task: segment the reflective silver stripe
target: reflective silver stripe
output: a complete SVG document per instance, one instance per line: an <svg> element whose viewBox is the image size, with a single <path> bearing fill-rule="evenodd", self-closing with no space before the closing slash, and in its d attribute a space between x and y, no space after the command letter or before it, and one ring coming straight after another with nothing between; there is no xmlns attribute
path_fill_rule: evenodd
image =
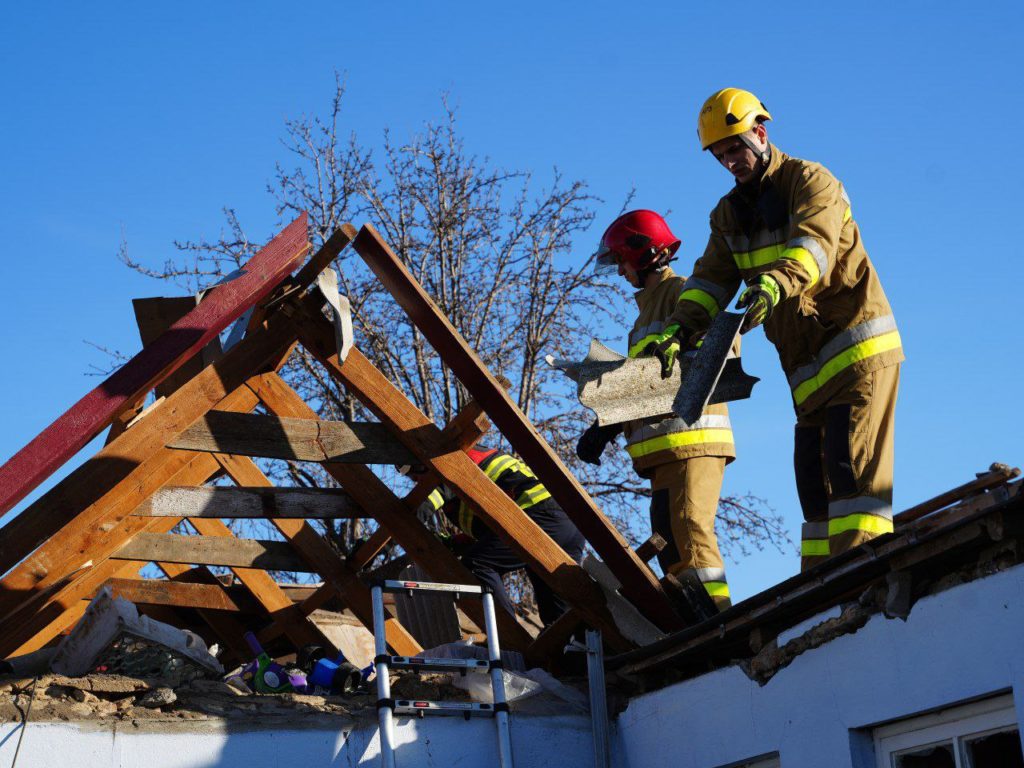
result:
<svg viewBox="0 0 1024 768"><path fill-rule="evenodd" d="M724 568L712 568L695 568L694 571L701 582L706 582L713 581L727 583L726 575Z"/></svg>
<svg viewBox="0 0 1024 768"><path fill-rule="evenodd" d="M805 236L790 240L787 244L787 248L802 248L811 254L818 266L820 275L823 276L828 272L828 259L826 254L820 243L816 238Z"/></svg>
<svg viewBox="0 0 1024 768"><path fill-rule="evenodd" d="M771 231L764 229L757 230L750 238L744 234L732 235L723 235L731 251L736 252L747 252L784 242L789 230L788 225Z"/></svg>
<svg viewBox="0 0 1024 768"><path fill-rule="evenodd" d="M871 496L861 496L853 498L834 501L829 504L829 518L834 519L857 513L868 514L892 520L892 508L890 504Z"/></svg>
<svg viewBox="0 0 1024 768"><path fill-rule="evenodd" d="M848 206L852 205L850 198L847 193L844 187L840 183L841 196Z"/></svg>
<svg viewBox="0 0 1024 768"><path fill-rule="evenodd" d="M679 418L670 418L651 423L644 422L637 428L631 429L627 426L627 443L632 444L653 438L671 434L704 429L731 429L731 425L728 415L707 414L702 416L691 426L687 426L686 422Z"/></svg>
<svg viewBox="0 0 1024 768"><path fill-rule="evenodd" d="M670 324L667 319L652 322L647 325L632 331L629 336L628 341L630 347L637 343L642 339L647 336L659 333L664 330L666 326Z"/></svg>
<svg viewBox="0 0 1024 768"><path fill-rule="evenodd" d="M828 521L821 521L819 522L806 522L802 524L801 537L804 541L812 540L829 539Z"/></svg>
<svg viewBox="0 0 1024 768"><path fill-rule="evenodd" d="M788 379L791 389L795 389L800 383L816 375L824 364L828 362L831 358L848 348L874 337L896 330L896 322L893 315L887 315L868 320L840 333L821 348L814 362L801 366L788 375Z"/></svg>
<svg viewBox="0 0 1024 768"><path fill-rule="evenodd" d="M725 288L712 282L698 278L691 277L687 279L682 288L681 294L694 289L704 291L713 297L718 303L721 308L724 308L728 303L734 291L730 292Z"/></svg>

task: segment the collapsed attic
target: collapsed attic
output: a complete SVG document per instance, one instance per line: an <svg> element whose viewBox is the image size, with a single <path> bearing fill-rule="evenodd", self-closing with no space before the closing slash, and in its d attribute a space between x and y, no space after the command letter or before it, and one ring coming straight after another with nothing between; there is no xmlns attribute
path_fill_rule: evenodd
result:
<svg viewBox="0 0 1024 768"><path fill-rule="evenodd" d="M342 227L310 258L304 215L254 256L237 277L211 290L200 304L169 301L137 309L145 348L0 468L0 512L9 511L103 430L110 429L104 447L0 529L0 649L8 667L0 699L5 722L0 759L19 766L44 765L70 748L82 756L79 765L276 765L285 760L338 765L381 765L377 700L365 678L381 654L375 648L373 587L381 578L472 585L475 578L414 513L438 482L453 488L571 608L547 627L497 611L515 765L590 765L654 766L673 753L675 764L705 768L836 765L944 765L946 741L978 767L1021 765L1014 692L1024 676L1015 648L1024 629L1020 471L1002 465L896 516L894 531L714 615L703 612L683 583L658 576L647 564L659 550L656 538L633 550L374 230ZM437 426L360 353L329 275L330 264L351 244L474 399L450 424ZM406 658L482 638L487 621L481 601L467 594L414 598L388 594L381 623L388 653ZM578 565L465 455L493 425L530 467L587 540L593 553ZM395 716L397 765L498 765L498 750L492 721ZM324 422L277 373L297 343L378 419L367 423ZM397 671L391 679L391 699L486 702L491 691L456 671L436 676ZM320 462L340 489L276 488L252 459L261 457ZM379 527L357 550L343 554L308 524L314 518L372 518ZM289 665L317 669L343 654L350 685L309 691L283 681ZM367 466L415 462L427 470L408 494L399 497ZM282 542L237 538L224 521L262 518L278 529ZM585 628L599 631L604 647L579 654L591 664L567 665L564 647ZM240 317L245 334L220 355L209 355L211 341ZM392 541L405 553L390 569L372 566ZM274 571L310 573L312 585L278 583ZM231 679L230 670L254 663L245 679ZM320 647L319 659L298 657L309 646ZM979 729L954 732L972 717ZM906 734L928 732L919 745Z"/></svg>

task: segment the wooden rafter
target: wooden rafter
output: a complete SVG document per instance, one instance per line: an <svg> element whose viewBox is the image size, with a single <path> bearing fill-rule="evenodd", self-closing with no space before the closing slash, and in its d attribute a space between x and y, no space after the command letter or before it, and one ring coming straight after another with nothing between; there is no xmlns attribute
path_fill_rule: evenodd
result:
<svg viewBox="0 0 1024 768"><path fill-rule="evenodd" d="M445 443L440 429L366 359L358 349L351 350L343 366L337 362L333 332L326 320L311 313L306 315L300 331L300 343L327 368L330 375L352 393L414 453L422 464L429 467L466 502L471 504L488 526L522 557L524 562L558 594L579 610L591 625L602 629L607 637L615 639L619 633L605 603L604 595L590 576L499 488L480 469L465 452ZM355 497L353 486L341 483Z"/></svg>
<svg viewBox="0 0 1024 768"><path fill-rule="evenodd" d="M236 278L214 289L215 293L182 319L69 409L0 468L0 514L5 513L111 423L119 413L172 373L250 306L268 295L300 262L308 250L306 216L304 212L251 259Z"/></svg>
<svg viewBox="0 0 1024 768"><path fill-rule="evenodd" d="M619 580L624 594L653 621L666 630L681 629L682 623L654 574L636 554L615 527L603 514L579 483L466 342L373 228L365 224L353 242L354 247L473 397L481 404L493 422L533 471Z"/></svg>

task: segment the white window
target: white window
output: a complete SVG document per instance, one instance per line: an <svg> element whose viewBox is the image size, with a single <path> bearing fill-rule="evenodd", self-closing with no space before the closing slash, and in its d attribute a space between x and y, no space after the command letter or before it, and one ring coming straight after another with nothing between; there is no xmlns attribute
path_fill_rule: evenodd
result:
<svg viewBox="0 0 1024 768"><path fill-rule="evenodd" d="M960 706L876 728L874 738L878 768L1024 768L1019 730L1012 695L1008 694Z"/></svg>

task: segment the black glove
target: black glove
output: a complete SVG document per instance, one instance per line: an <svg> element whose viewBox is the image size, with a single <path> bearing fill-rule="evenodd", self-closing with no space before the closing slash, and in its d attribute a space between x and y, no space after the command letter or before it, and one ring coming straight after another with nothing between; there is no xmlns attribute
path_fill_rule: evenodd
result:
<svg viewBox="0 0 1024 768"><path fill-rule="evenodd" d="M582 461L595 465L600 465L600 457L606 447L619 433L622 429L621 423L601 427L596 419L593 424L585 430L579 439L576 448L576 454Z"/></svg>

